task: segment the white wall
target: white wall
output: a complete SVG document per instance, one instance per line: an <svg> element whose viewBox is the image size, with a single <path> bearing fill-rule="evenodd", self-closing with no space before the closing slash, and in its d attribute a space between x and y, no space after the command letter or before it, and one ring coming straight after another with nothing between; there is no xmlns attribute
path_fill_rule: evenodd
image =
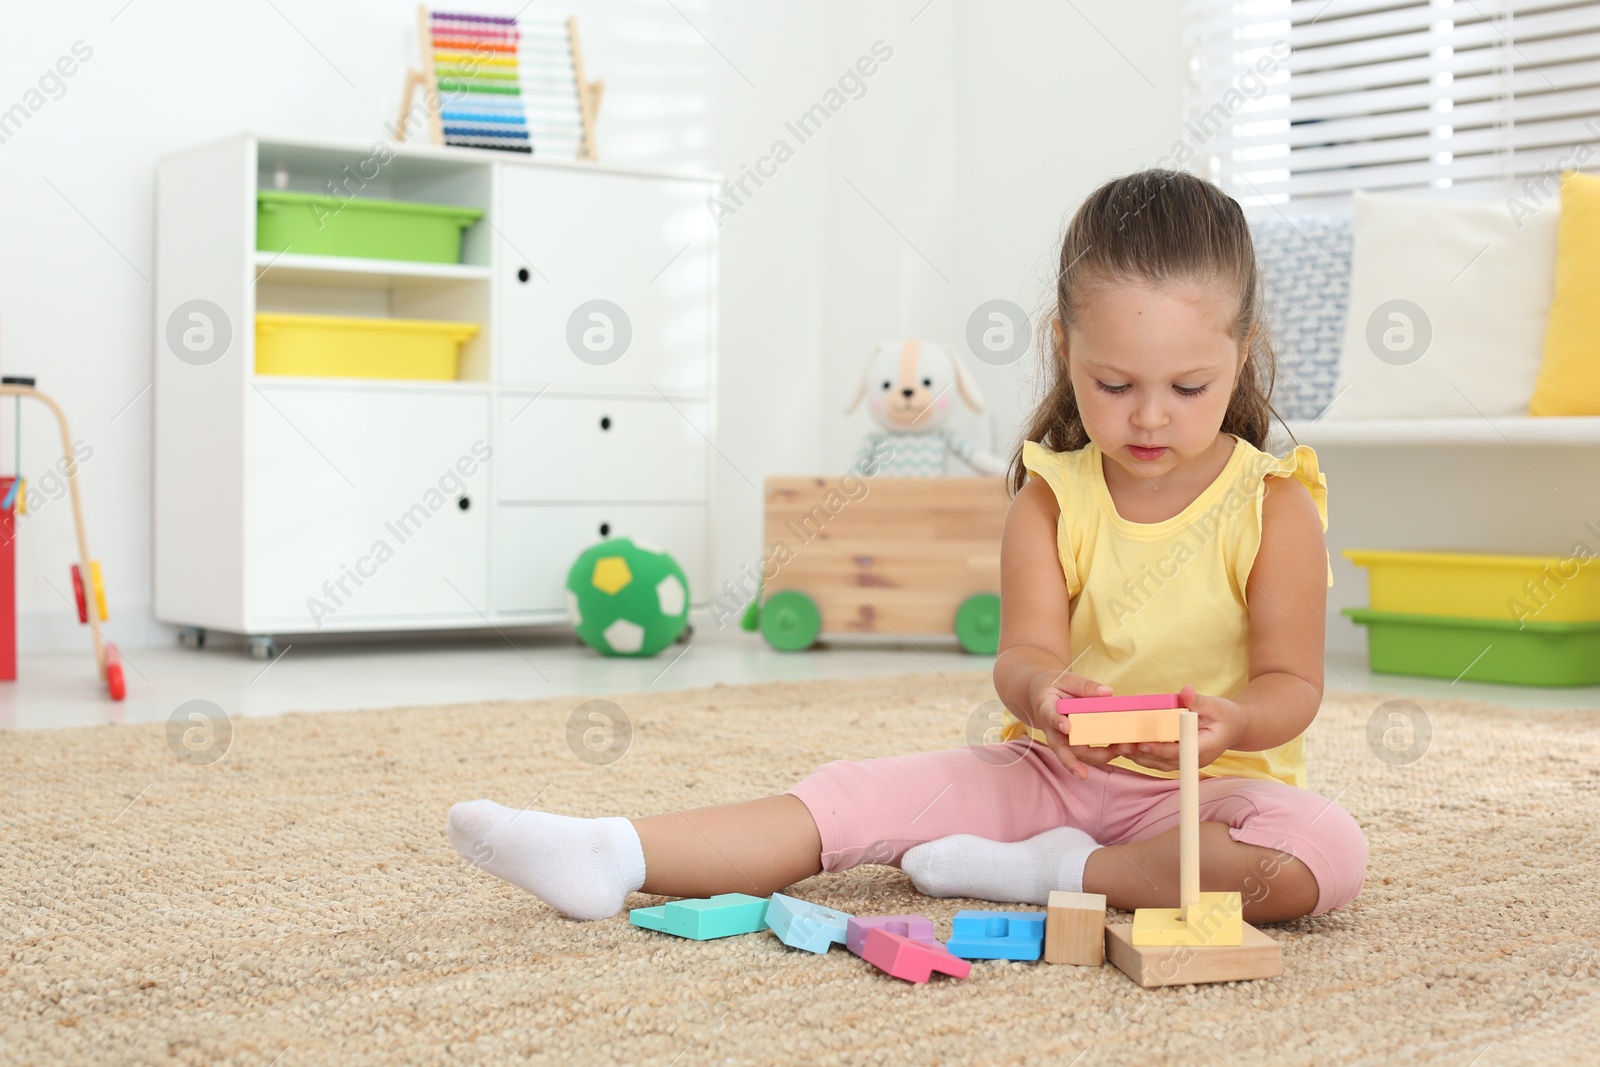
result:
<svg viewBox="0 0 1600 1067"><path fill-rule="evenodd" d="M579 16L590 74L607 82L599 145L607 161L708 169L738 176L879 39L895 51L853 99L722 224L721 403L717 580L760 555L760 482L770 473L843 470L867 424L840 412L867 349L878 339L919 336L961 347L969 311L994 296L1037 307L1065 213L1104 177L1155 162L1178 134L1182 69L1176 0L1141 3L992 0L742 4L729 0L581 0L528 5L527 17ZM6 218L0 253L0 370L33 375L62 402L94 456L81 470L92 549L103 562L112 609L107 635L131 647L171 637L151 620L150 405L153 169L160 154L242 129L376 139L393 116L413 43L414 3L343 0L276 0L276 5L163 0L107 0L71 5L10 5L0 43L0 111L13 106L79 41L93 53L0 146L0 199ZM23 649L87 646L67 603L71 524L64 500L44 507L19 538L19 611ZM976 367L1003 447L1031 400L1032 359L1011 368ZM25 414L24 469L38 474L57 451L42 411ZM0 471L12 469L11 411L4 411ZM469 9L513 13L521 3L474 0Z"/></svg>

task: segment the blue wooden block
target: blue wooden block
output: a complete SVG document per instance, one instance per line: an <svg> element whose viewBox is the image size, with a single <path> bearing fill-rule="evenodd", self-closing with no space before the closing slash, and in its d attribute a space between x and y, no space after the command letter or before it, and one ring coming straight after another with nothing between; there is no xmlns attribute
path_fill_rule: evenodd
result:
<svg viewBox="0 0 1600 1067"><path fill-rule="evenodd" d="M1046 912L997 912L964 909L953 918L952 935L944 947L953 954L966 959L1038 960L1042 955L1046 921Z"/></svg>
<svg viewBox="0 0 1600 1067"><path fill-rule="evenodd" d="M820 954L825 953L832 943L846 943L848 922L852 917L846 913L774 892L766 912L765 923L788 946Z"/></svg>
<svg viewBox="0 0 1600 1067"><path fill-rule="evenodd" d="M656 907L632 909L629 918L633 925L696 940L706 940L763 930L768 903L766 899L732 892L704 899L680 900Z"/></svg>

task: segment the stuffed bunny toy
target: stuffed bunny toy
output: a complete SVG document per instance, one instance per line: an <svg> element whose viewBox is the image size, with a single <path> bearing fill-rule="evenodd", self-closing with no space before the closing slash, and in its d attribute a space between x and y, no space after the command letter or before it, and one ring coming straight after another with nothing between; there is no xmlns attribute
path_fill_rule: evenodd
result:
<svg viewBox="0 0 1600 1067"><path fill-rule="evenodd" d="M1002 476L1006 465L998 455L976 445L947 426L953 414L951 390L955 389L973 412L983 411L983 402L975 381L954 353L941 346L909 338L900 343L882 342L869 353L860 383L845 412L850 413L866 398L871 416L882 430L867 435L857 458L857 468L867 474L882 474L894 477L935 477L966 473L951 469L951 455L980 475Z"/></svg>

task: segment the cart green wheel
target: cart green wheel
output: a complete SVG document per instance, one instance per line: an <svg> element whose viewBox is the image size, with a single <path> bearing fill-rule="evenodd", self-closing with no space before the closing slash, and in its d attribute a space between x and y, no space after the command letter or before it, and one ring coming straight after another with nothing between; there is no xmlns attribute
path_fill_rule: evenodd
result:
<svg viewBox="0 0 1600 1067"><path fill-rule="evenodd" d="M800 651L809 648L816 640L820 632L820 611L815 601L808 595L797 590L787 590L772 594L761 607L759 623L763 636L772 647L781 651Z"/></svg>
<svg viewBox="0 0 1600 1067"><path fill-rule="evenodd" d="M997 595L989 593L971 595L960 604L955 616L954 629L959 642L964 650L972 654L993 655L997 652L999 640L1000 610L1000 601Z"/></svg>

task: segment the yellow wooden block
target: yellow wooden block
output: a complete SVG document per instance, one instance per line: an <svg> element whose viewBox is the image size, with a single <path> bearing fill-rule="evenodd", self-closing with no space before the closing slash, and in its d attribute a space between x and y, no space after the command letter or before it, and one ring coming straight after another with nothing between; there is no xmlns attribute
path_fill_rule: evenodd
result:
<svg viewBox="0 0 1600 1067"><path fill-rule="evenodd" d="M1174 742L1179 739L1179 709L1164 709L1115 712L1102 712L1068 715L1069 743L1075 745L1105 745L1121 743Z"/></svg>
<svg viewBox="0 0 1600 1067"><path fill-rule="evenodd" d="M1188 946L1135 946L1131 939L1132 923L1119 923L1105 927L1107 959L1141 987L1150 987L1245 980L1280 976L1282 972L1281 948L1276 942L1251 925L1242 925L1242 945L1196 948Z"/></svg>
<svg viewBox="0 0 1600 1067"><path fill-rule="evenodd" d="M1136 910L1131 934L1132 944L1141 947L1176 946L1238 946L1242 944L1243 923L1241 894L1237 892L1201 892L1197 903L1191 906L1191 917L1187 922L1181 917L1181 909L1143 908Z"/></svg>

